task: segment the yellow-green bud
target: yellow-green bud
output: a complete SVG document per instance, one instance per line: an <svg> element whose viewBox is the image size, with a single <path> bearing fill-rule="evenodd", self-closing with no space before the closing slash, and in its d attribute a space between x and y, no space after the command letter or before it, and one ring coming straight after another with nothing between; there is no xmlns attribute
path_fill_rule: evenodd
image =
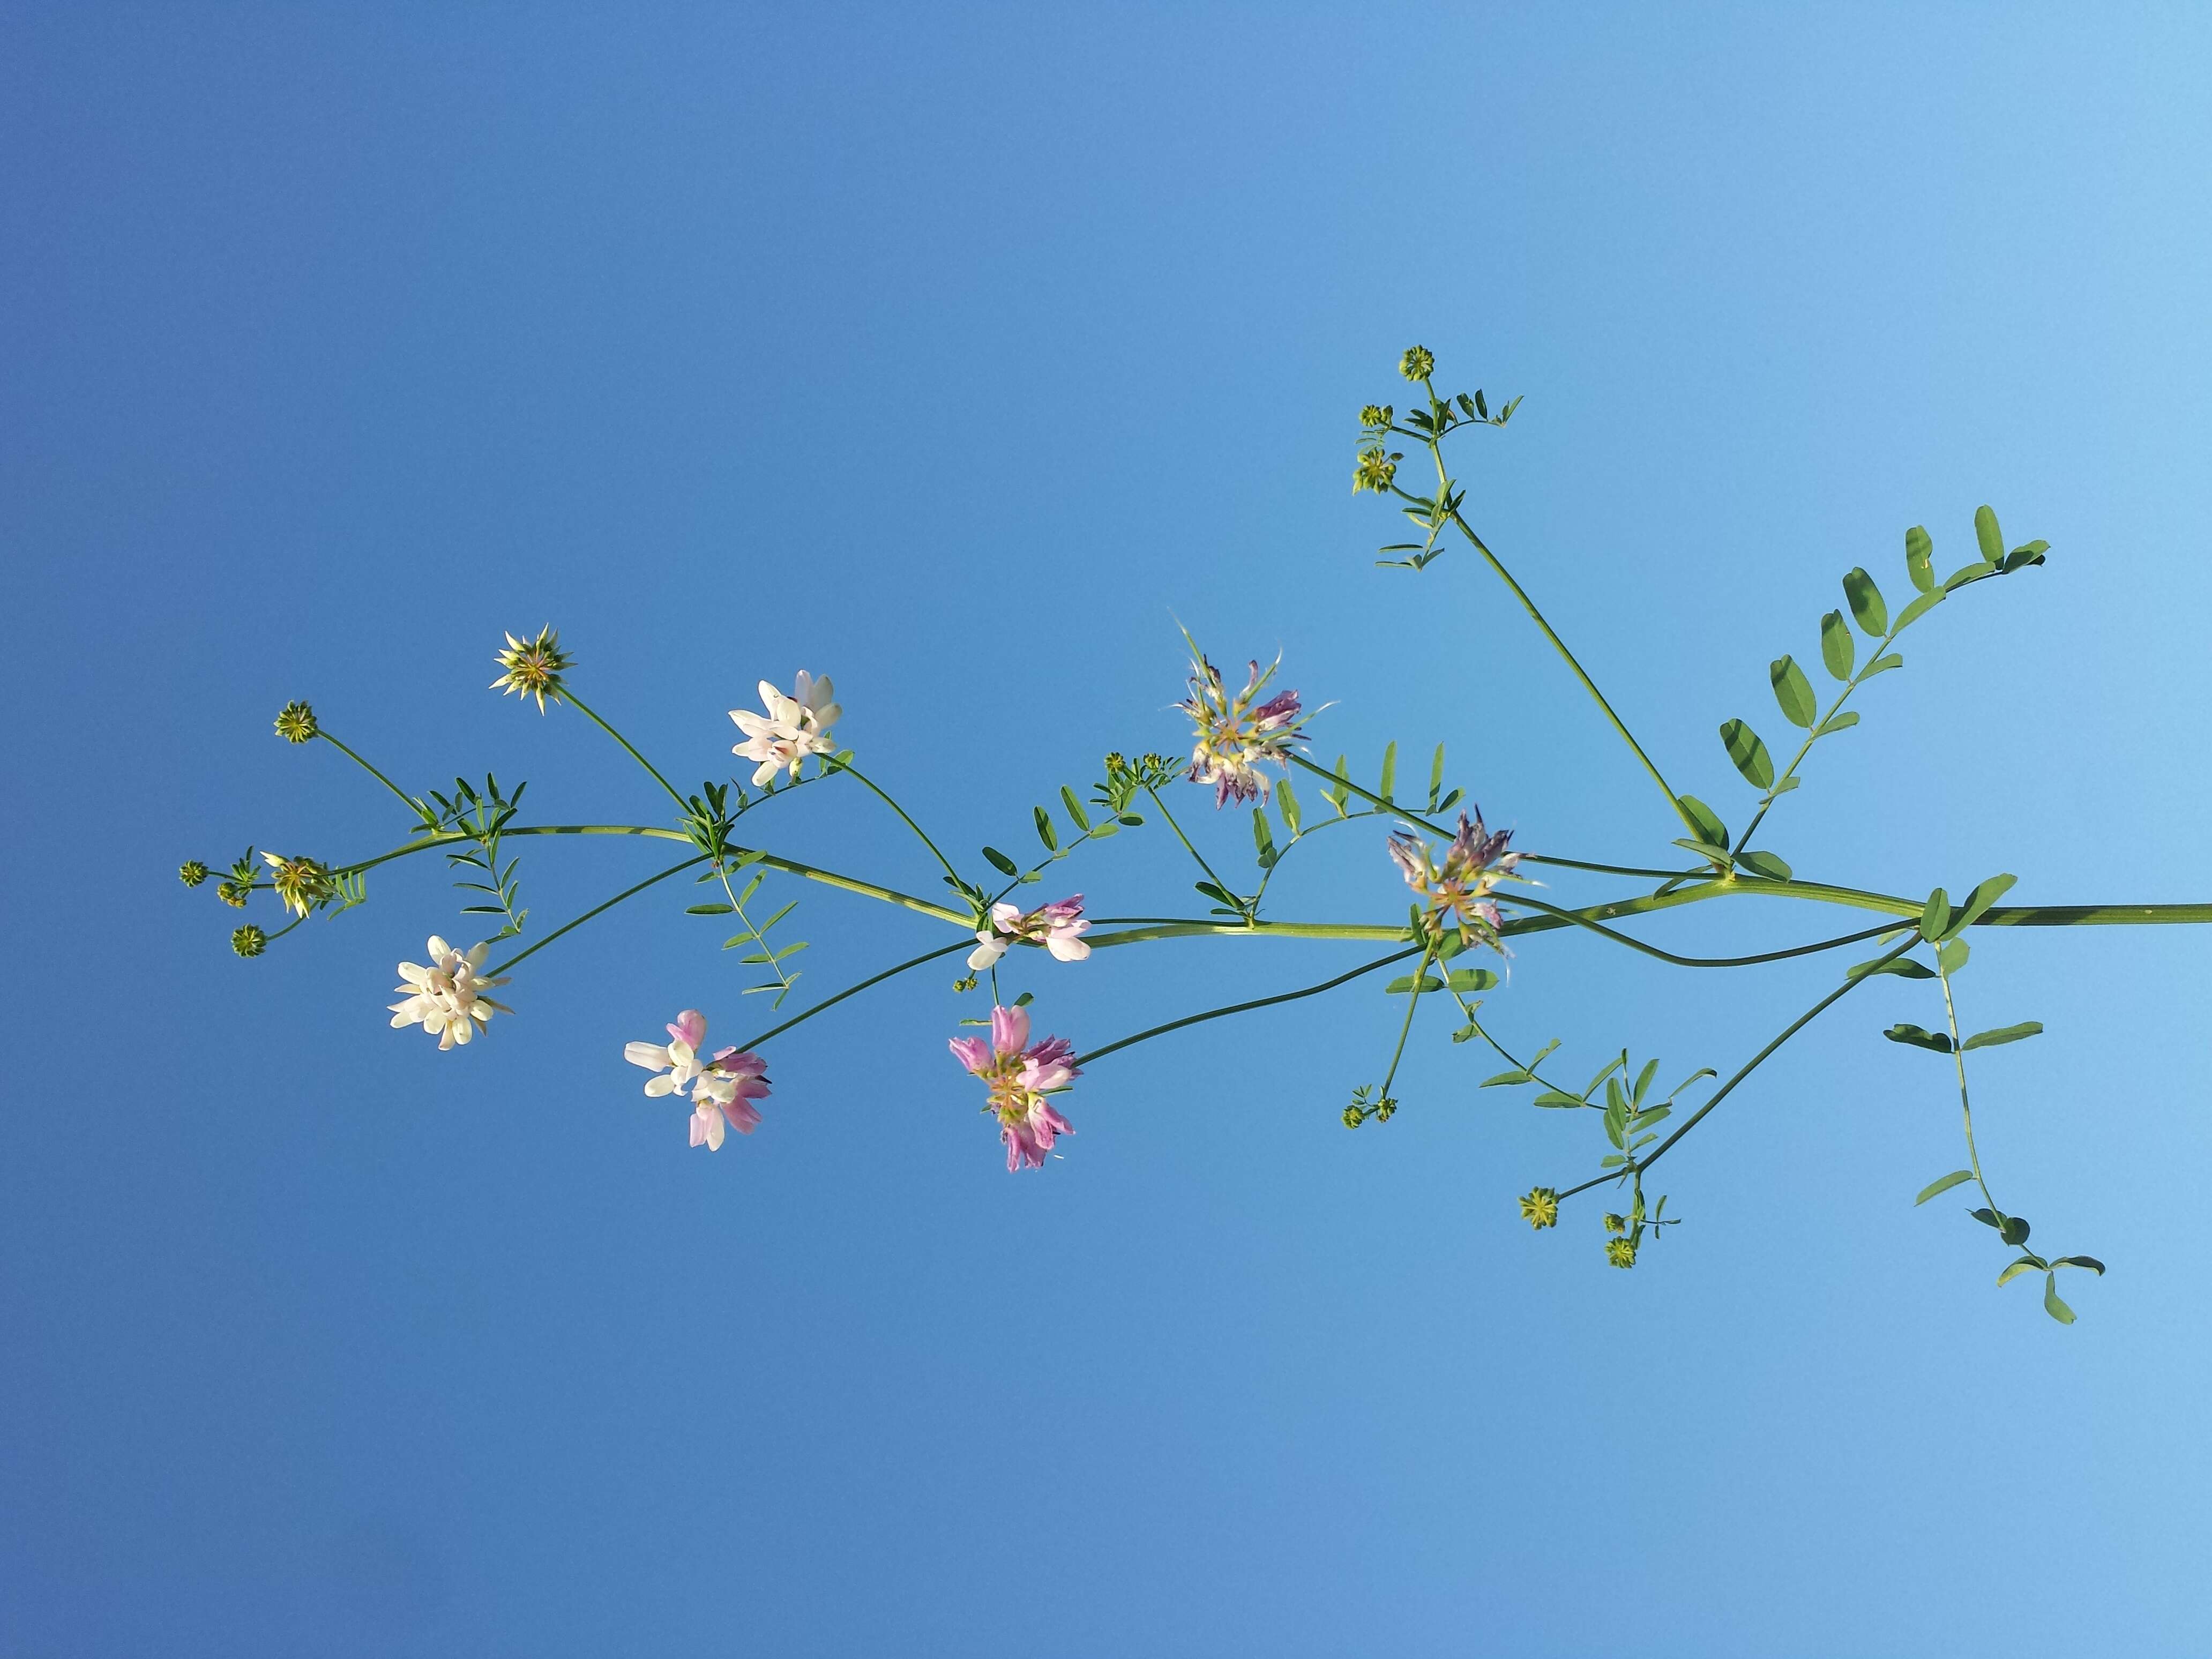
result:
<svg viewBox="0 0 2212 1659"><path fill-rule="evenodd" d="M1400 368L1401 374L1410 381L1419 382L1425 380L1434 372L1434 355L1425 347L1417 345L1407 349L1402 356Z"/></svg>
<svg viewBox="0 0 2212 1659"><path fill-rule="evenodd" d="M1360 452L1356 467L1353 493L1371 490L1380 494L1390 487L1395 475L1396 458L1377 446Z"/></svg>
<svg viewBox="0 0 2212 1659"><path fill-rule="evenodd" d="M1632 1268L1637 1260L1637 1245L1625 1237L1608 1240L1606 1248L1607 1258L1610 1265L1622 1269Z"/></svg>
<svg viewBox="0 0 2212 1659"><path fill-rule="evenodd" d="M1607 1233L1617 1235L1626 1234L1628 1224L1626 1218L1617 1213L1607 1213L1602 1219Z"/></svg>
<svg viewBox="0 0 2212 1659"><path fill-rule="evenodd" d="M234 908L246 908L252 888L248 884L237 880L226 878L218 884L218 896L226 903Z"/></svg>
<svg viewBox="0 0 2212 1659"><path fill-rule="evenodd" d="M275 730L277 735L292 744L301 744L313 740L319 734L319 726L312 708L306 702L295 700L287 703L276 719Z"/></svg>
<svg viewBox="0 0 2212 1659"><path fill-rule="evenodd" d="M1346 1127L1355 1129L1360 1127L1364 1121L1364 1115L1358 1105L1349 1105L1342 1111L1342 1121Z"/></svg>
<svg viewBox="0 0 2212 1659"><path fill-rule="evenodd" d="M1374 1108L1374 1115L1377 1121L1386 1122L1391 1119L1397 1109L1398 1103L1392 1097L1386 1097Z"/></svg>
<svg viewBox="0 0 2212 1659"><path fill-rule="evenodd" d="M1521 1215L1535 1229L1539 1231L1557 1225L1559 1200L1556 1190L1545 1187L1536 1187L1519 1200Z"/></svg>
<svg viewBox="0 0 2212 1659"><path fill-rule="evenodd" d="M1378 429L1389 428L1395 419L1394 407L1390 405L1376 405L1371 404L1362 408L1360 418L1363 427Z"/></svg>
<svg viewBox="0 0 2212 1659"><path fill-rule="evenodd" d="M231 936L231 946L239 957L249 958L261 954L268 942L262 928L252 924L246 924L237 928Z"/></svg>
<svg viewBox="0 0 2212 1659"><path fill-rule="evenodd" d="M563 676L574 665L572 655L559 649L556 633L548 626L530 641L520 641L510 633L507 635L507 648L495 654L502 672L491 684L492 689L514 692L526 699L535 696L542 714L547 700L559 701L563 690Z"/></svg>
<svg viewBox="0 0 2212 1659"><path fill-rule="evenodd" d="M187 861L179 866L179 878L188 888L196 888L206 880L210 873L208 866L199 860L195 860Z"/></svg>

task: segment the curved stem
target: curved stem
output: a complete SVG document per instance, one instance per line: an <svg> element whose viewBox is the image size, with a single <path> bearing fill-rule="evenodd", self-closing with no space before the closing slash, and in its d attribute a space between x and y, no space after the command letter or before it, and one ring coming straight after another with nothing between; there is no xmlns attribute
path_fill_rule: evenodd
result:
<svg viewBox="0 0 2212 1659"><path fill-rule="evenodd" d="M702 854L645 879L549 933L520 952L486 970L486 977L500 975L572 930L662 880L706 860L708 854Z"/></svg>
<svg viewBox="0 0 2212 1659"><path fill-rule="evenodd" d="M690 805L633 744L567 687L563 686L560 696L617 741L658 782L677 804L680 811L688 811Z"/></svg>
<svg viewBox="0 0 2212 1659"><path fill-rule="evenodd" d="M1767 1059L1830 1006L1876 975L1870 972L1850 977L1801 1015L1727 1080L1714 1094L1639 1163L1628 1169L1612 1171L1560 1192L1561 1200L1609 1182L1616 1182L1635 1172L1649 1170ZM1900 957L1921 942L1917 931L1912 937L1878 959L1883 963Z"/></svg>
<svg viewBox="0 0 2212 1659"><path fill-rule="evenodd" d="M329 732L319 726L315 735L330 743L365 770L419 815L423 810L421 803L404 792L384 774L349 746Z"/></svg>
<svg viewBox="0 0 2212 1659"><path fill-rule="evenodd" d="M1212 884L1225 893L1233 894L1233 890L1214 872L1185 833L1154 787L1146 785L1146 791L1177 838L1194 859Z"/></svg>
<svg viewBox="0 0 2212 1659"><path fill-rule="evenodd" d="M836 994L811 1007L751 1038L739 1046L749 1051L842 1001L891 977L963 949L966 941L959 941L915 957L878 973Z"/></svg>
<svg viewBox="0 0 2212 1659"><path fill-rule="evenodd" d="M823 757L825 766L850 775L890 807L933 855L947 874L957 881L961 878L959 873L931 838L895 799L846 759L833 756Z"/></svg>
<svg viewBox="0 0 2212 1659"><path fill-rule="evenodd" d="M1115 1052L1189 1025L1319 994L1416 954L1416 948L1409 948L1376 959L1316 985L1187 1016L1079 1054L1075 1058L1086 1066Z"/></svg>
<svg viewBox="0 0 2212 1659"><path fill-rule="evenodd" d="M1644 943L1576 912L1516 895L1509 902L1529 906L1641 953L1675 965L1695 968L1733 968L1750 966L1816 953L1873 939L1894 930L1887 923L1825 940L1775 951L1732 957L1697 957L1679 955Z"/></svg>
<svg viewBox="0 0 2212 1659"><path fill-rule="evenodd" d="M1491 551L1455 508L1451 515L1453 523L1509 589L1593 698L1622 740L1626 743L1694 838L1699 834L1698 827L1653 762L1569 649L1501 561Z"/></svg>

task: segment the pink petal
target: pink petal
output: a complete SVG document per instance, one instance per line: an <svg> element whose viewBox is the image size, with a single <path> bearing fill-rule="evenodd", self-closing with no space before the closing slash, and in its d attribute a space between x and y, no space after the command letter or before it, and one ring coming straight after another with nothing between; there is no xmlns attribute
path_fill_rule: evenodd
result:
<svg viewBox="0 0 2212 1659"><path fill-rule="evenodd" d="M991 1017L992 1044L1001 1055L1018 1054L1027 1046L1030 1030L1030 1018L1026 1008L1019 1006L994 1006Z"/></svg>
<svg viewBox="0 0 2212 1659"><path fill-rule="evenodd" d="M702 1042L707 1023L703 1015L697 1010L685 1010L680 1013L677 1021L666 1027L673 1039L682 1042L696 1051Z"/></svg>
<svg viewBox="0 0 2212 1659"><path fill-rule="evenodd" d="M992 1052L989 1045L981 1037L957 1037L948 1040L948 1045L954 1056L973 1074L981 1076L987 1074L992 1061Z"/></svg>

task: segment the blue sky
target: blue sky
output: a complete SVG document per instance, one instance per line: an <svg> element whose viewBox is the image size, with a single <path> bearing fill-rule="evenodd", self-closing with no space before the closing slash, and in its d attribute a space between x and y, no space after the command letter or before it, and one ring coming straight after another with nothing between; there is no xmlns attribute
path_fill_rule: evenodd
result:
<svg viewBox="0 0 2212 1659"><path fill-rule="evenodd" d="M1909 1203L1960 1152L1942 1066L1876 1034L1933 1015L1923 987L1872 986L1784 1052L1664 1166L1681 1226L1627 1274L1605 1268L1592 1212L1532 1236L1512 1196L1586 1171L1594 1136L1475 1084L1493 1068L1424 1025L1390 1124L1346 1133L1343 1097L1379 1072L1397 1006L1370 989L1126 1051L1082 1080L1065 1159L1014 1180L943 1041L963 1007L925 975L779 1042L764 1128L709 1158L620 1054L688 1005L733 1039L752 1015L713 926L640 902L532 959L487 1040L456 1054L384 1024L391 964L461 924L441 872L398 866L362 910L236 960L228 912L172 872L253 844L358 856L405 830L342 757L268 734L292 696L414 788L494 768L551 820L653 820L653 785L568 710L543 718L484 690L501 629L559 626L588 696L685 781L727 770L728 709L801 667L835 675L860 760L969 861L1109 750L1176 747L1180 619L1224 661L1281 652L1328 754L1450 744L1453 775L1529 849L1638 863L1668 856L1666 808L1485 572L1455 554L1417 577L1371 568L1390 515L1348 490L1353 416L1419 339L1452 385L1528 397L1508 432L1474 434L1468 507L1675 780L1740 822L1747 796L1712 733L1731 714L1775 728L1764 665L1814 641L1853 564L1899 594L1905 526L1963 563L1981 501L2051 563L1947 604L1776 814L1769 844L1808 871L1911 893L2014 872L2021 901L2212 899L2203 866L2205 564L2211 24L2186 9L811 9L9 7L0 58L0 527L7 550L7 1098L0 1148L0 1647L27 1653L2197 1653L2210 1644L2201 1231L2207 947L2193 930L2007 933L1960 976L1970 1024L2045 1023L1977 1073L1984 1158L2038 1237L2111 1262L2061 1330L1957 1205ZM1508 1038L1730 1068L1831 984L1834 958L1724 976L1674 970L1559 935L1526 945L1488 1008ZM1041 1020L1086 1045L1360 959L1332 946L1184 942L1036 972ZM862 798L822 790L778 807L777 849L922 890L928 857ZM817 987L927 947L933 924L809 889L793 918ZM1352 830L1285 887L1284 915L1381 919L1401 905L1378 836ZM1071 876L1101 914L1164 914L1190 902L1171 844L1152 829L1102 848ZM527 849L534 928L657 868L634 844ZM1759 950L1840 929L1826 918L1723 904L1644 929L1678 950Z"/></svg>

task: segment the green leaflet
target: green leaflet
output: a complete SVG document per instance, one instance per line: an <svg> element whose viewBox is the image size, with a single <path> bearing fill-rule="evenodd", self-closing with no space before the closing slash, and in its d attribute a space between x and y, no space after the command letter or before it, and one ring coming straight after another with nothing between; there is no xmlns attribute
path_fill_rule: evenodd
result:
<svg viewBox="0 0 2212 1659"><path fill-rule="evenodd" d="M1916 526L1907 530L1905 538L1905 555L1908 574L1914 586L1924 596L1936 587L1932 567L1932 543L1924 527ZM1900 629L1905 624L1901 620L1898 625Z"/></svg>
<svg viewBox="0 0 2212 1659"><path fill-rule="evenodd" d="M1737 861L1743 867L1759 875L1779 881L1790 881L1793 874L1791 866L1778 856L1768 851L1760 850L1744 853Z"/></svg>
<svg viewBox="0 0 2212 1659"><path fill-rule="evenodd" d="M1953 1051L1948 1035L1930 1032L1916 1024L1901 1023L1885 1030L1881 1034L1891 1041L1947 1054Z"/></svg>
<svg viewBox="0 0 2212 1659"><path fill-rule="evenodd" d="M1730 839L1727 828L1710 807L1694 796L1681 794L1676 799L1696 827L1699 839L1724 854Z"/></svg>
<svg viewBox="0 0 2212 1659"><path fill-rule="evenodd" d="M2013 1042L2041 1034L2045 1028L2040 1022L2030 1021L1984 1031L1966 1038L1961 1045L1962 1051Z"/></svg>
<svg viewBox="0 0 2212 1659"><path fill-rule="evenodd" d="M1824 616L1821 622L1820 644L1824 665L1833 678L1843 683L1850 680L1856 659L1856 644L1850 628L1839 611L1832 611Z"/></svg>
<svg viewBox="0 0 2212 1659"><path fill-rule="evenodd" d="M1719 734L1730 759L1745 780L1753 787L1764 791L1771 787L1775 777L1771 755L1762 739L1744 721L1731 719L1720 726Z"/></svg>
<svg viewBox="0 0 2212 1659"><path fill-rule="evenodd" d="M1888 619L1887 605L1873 578L1862 568L1856 568L1843 578L1843 585L1852 615L1862 629L1870 636L1879 639L1887 633Z"/></svg>
<svg viewBox="0 0 2212 1659"><path fill-rule="evenodd" d="M1787 654L1770 664L1770 679L1777 702L1787 719L1802 728L1810 729L1818 715L1818 705L1807 678L1790 656Z"/></svg>
<svg viewBox="0 0 2212 1659"><path fill-rule="evenodd" d="M1985 504L1977 508L1974 517L1977 541L1983 560L1992 566L2001 564L2006 556L1997 519L1991 507Z"/></svg>
<svg viewBox="0 0 2212 1659"><path fill-rule="evenodd" d="M1973 1179L1972 1170L1958 1170L1924 1187L1914 1200L1915 1206L1918 1206L1960 1184Z"/></svg>

